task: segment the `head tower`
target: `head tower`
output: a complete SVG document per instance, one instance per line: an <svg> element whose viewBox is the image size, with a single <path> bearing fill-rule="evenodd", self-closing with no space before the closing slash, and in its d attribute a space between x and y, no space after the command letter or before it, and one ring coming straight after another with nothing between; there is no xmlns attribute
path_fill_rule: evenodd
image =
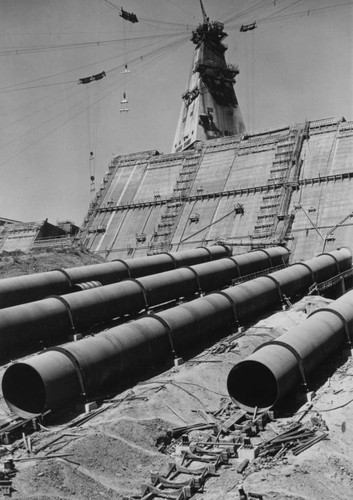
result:
<svg viewBox="0 0 353 500"><path fill-rule="evenodd" d="M210 21L206 14L202 1L200 0L203 22L193 31L191 40L195 45L195 51L192 69L187 90L182 96L183 103L173 144L172 152L177 152L190 148L197 141L242 133L246 130L234 90L235 77L239 72L237 67L225 62L225 52L228 48L221 42L227 35L223 30L225 24L214 21Z"/></svg>

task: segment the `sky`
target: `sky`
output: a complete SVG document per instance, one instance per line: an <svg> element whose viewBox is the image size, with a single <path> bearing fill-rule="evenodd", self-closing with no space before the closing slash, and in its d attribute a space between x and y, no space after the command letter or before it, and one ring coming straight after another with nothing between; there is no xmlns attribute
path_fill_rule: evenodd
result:
<svg viewBox="0 0 353 500"><path fill-rule="evenodd" d="M47 219L52 223L69 219L81 226L91 200L90 175L95 174L97 189L114 155L154 149L164 153L170 152L181 106L181 94L185 91L195 48L190 40L191 32L202 19L199 0L114 0L0 0L0 217L28 222ZM223 21L228 34L226 60L240 66L235 89L247 129L251 132L333 116L343 116L348 120L353 120L353 0L203 0L209 19ZM124 21L119 15L120 5L137 15L139 22L134 24ZM79 86L78 79L106 71L103 80ZM256 30L245 33L239 31L240 25L257 21ZM122 96L125 91L130 112L120 112ZM94 160L89 160L90 151L94 151ZM129 73L122 73L126 63Z"/></svg>

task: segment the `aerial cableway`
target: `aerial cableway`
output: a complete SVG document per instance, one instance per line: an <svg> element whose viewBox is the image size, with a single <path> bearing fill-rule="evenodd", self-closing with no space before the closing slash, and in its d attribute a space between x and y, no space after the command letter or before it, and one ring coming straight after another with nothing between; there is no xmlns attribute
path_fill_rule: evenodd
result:
<svg viewBox="0 0 353 500"><path fill-rule="evenodd" d="M136 23L138 22L138 18L137 18L136 14L125 11L122 7L119 15L124 19L131 22L132 23Z"/></svg>
<svg viewBox="0 0 353 500"><path fill-rule="evenodd" d="M86 84L103 79L105 76L106 78L106 73L107 72L103 71L99 73L88 77L80 78L78 82L78 84Z"/></svg>
<svg viewBox="0 0 353 500"><path fill-rule="evenodd" d="M252 22L254 23L245 24L241 25L239 32L244 32L251 31L257 28L257 26L256 22Z"/></svg>

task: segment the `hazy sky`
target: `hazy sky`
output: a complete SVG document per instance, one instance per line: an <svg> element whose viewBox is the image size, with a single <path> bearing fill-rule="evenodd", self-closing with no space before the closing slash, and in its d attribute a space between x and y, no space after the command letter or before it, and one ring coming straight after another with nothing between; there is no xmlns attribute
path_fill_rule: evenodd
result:
<svg viewBox="0 0 353 500"><path fill-rule="evenodd" d="M181 104L181 95L186 88L194 47L189 40L192 30L202 19L198 0L109 0L113 7L105 0L0 0L0 141L1 149L0 216L25 221L49 219L51 223L68 218L80 226L87 211L90 198L90 184L89 151L94 150L96 183L98 187L113 154L122 154L150 149L170 152ZM248 130L254 131L303 121L342 115L348 120L352 120L353 48L353 1L336 0L203 0L209 18L225 22L228 61L239 65L240 72L235 89ZM77 79L106 71L106 79L87 85L77 85ZM134 24L124 22L119 15L120 4L128 11L136 13L141 22ZM240 34L239 25L258 21L257 30ZM129 113L120 113L120 103L124 89L127 93ZM121 73L125 61L131 71L126 79Z"/></svg>

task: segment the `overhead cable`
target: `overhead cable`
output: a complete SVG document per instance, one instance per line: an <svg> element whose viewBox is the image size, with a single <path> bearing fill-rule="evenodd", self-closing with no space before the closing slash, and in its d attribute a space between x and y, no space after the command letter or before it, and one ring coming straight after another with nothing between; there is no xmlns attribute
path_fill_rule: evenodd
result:
<svg viewBox="0 0 353 500"><path fill-rule="evenodd" d="M14 55L31 53L40 52L44 52L56 50L62 50L76 48L82 48L96 46L101 46L119 43L124 43L124 38L120 39L116 39L97 41L82 42L74 43L51 45L41 45L29 47L21 47L7 48L0 51L0 56ZM172 35L169 33L163 33L165 34L151 35L146 36L134 37L130 38L129 41L134 41L145 40L153 38L168 38ZM184 30L178 34L184 34L189 33Z"/></svg>

